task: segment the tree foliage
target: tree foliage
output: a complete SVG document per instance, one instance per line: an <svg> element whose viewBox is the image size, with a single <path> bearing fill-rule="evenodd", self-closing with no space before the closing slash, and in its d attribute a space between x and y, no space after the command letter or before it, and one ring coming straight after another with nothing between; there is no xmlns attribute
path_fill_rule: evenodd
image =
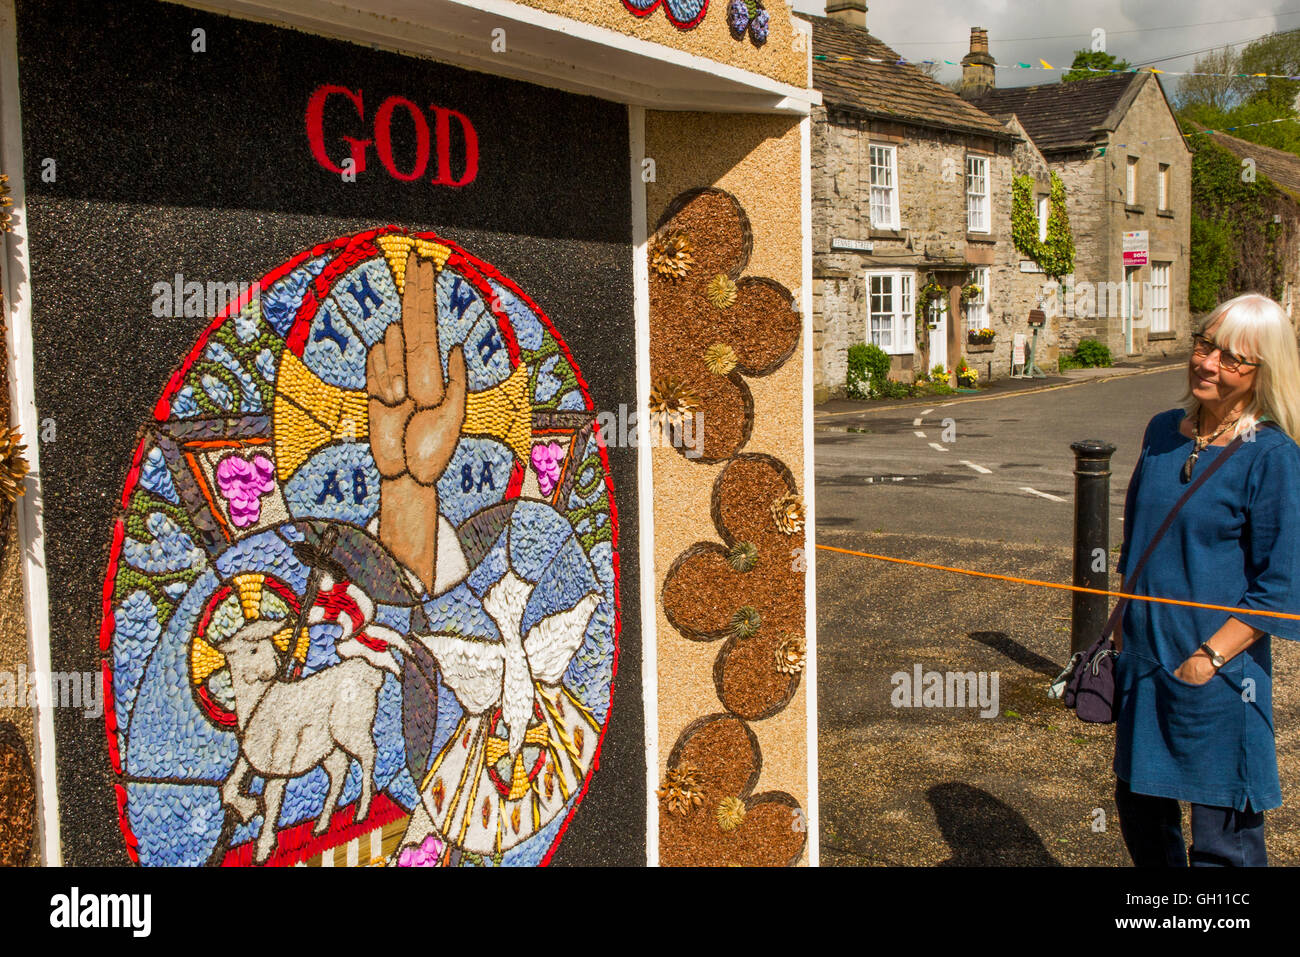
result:
<svg viewBox="0 0 1300 957"><path fill-rule="evenodd" d="M1093 72L1099 70L1131 70L1131 64L1104 51L1076 50L1070 70L1062 74L1061 82L1075 82L1109 75L1105 73Z"/></svg>
<svg viewBox="0 0 1300 957"><path fill-rule="evenodd" d="M1233 136L1300 155L1300 122L1275 122L1297 118L1296 99L1300 92L1300 81L1248 75L1258 73L1300 75L1300 29L1261 37L1237 53L1227 47L1198 58L1193 65L1193 73L1235 74L1231 76L1185 76L1180 82L1175 98L1180 120L1192 120L1214 130L1229 130Z"/></svg>
<svg viewBox="0 0 1300 957"><path fill-rule="evenodd" d="M1194 153L1192 163L1192 202L1189 305L1193 312L1204 312L1225 299L1247 291L1258 291L1277 299L1282 296L1286 265L1296 260L1298 247L1296 227L1300 205L1259 172L1253 178L1245 177L1239 157L1205 134L1186 138Z"/></svg>

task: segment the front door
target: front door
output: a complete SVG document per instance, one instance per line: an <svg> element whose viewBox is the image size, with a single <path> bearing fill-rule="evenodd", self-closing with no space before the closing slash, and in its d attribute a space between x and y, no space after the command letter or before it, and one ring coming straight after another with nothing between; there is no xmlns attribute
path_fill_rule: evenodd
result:
<svg viewBox="0 0 1300 957"><path fill-rule="evenodd" d="M929 341L929 369L939 364L948 369L948 318L946 309L941 309L939 302L933 302L928 305Z"/></svg>

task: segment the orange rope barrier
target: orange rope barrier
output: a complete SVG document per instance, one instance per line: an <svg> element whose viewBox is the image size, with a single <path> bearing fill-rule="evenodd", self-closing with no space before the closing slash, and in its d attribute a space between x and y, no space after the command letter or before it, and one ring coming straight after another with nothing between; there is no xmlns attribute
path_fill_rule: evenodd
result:
<svg viewBox="0 0 1300 957"><path fill-rule="evenodd" d="M983 572L868 553L825 545L817 544L816 549L937 570L1016 583L1085 593L1214 610L1296 620L1300 620L1300 614L1241 608L1159 597L1138 595L1112 591Z"/></svg>

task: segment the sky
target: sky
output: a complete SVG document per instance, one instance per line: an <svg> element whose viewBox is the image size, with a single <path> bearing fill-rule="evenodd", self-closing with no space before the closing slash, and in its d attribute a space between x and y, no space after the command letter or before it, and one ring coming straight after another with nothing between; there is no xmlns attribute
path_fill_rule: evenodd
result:
<svg viewBox="0 0 1300 957"><path fill-rule="evenodd" d="M970 27L987 28L991 53L999 64L1046 61L1054 66L1068 68L1076 49L1091 49L1094 28L1104 29L1106 51L1139 67L1148 65L1167 70L1192 70L1196 55L1231 43L1238 52L1247 42L1269 33L1300 28L1300 0L1140 0L1045 0L868 0L867 27L872 34L909 60L960 60L969 50ZM1057 70L996 70L999 88L1059 81ZM825 0L794 0L793 7L800 12L824 15ZM945 83L961 76L961 66L944 66L936 78ZM1161 77L1169 96L1176 90L1177 77Z"/></svg>

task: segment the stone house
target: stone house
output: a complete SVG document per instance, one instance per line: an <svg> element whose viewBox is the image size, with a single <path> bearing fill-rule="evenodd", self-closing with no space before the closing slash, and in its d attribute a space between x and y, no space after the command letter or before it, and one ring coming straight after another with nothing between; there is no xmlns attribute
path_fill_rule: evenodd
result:
<svg viewBox="0 0 1300 957"><path fill-rule="evenodd" d="M826 17L804 16L813 26L814 84L824 101L813 113L812 169L814 284L814 390L819 400L844 391L849 347L864 342L875 343L892 356L891 376L906 382L937 365L954 370L964 354L982 379L1010 373L1014 332L1026 332L1031 282L1021 275L1010 229L1013 174L1037 164L1045 183L1046 163L1022 131L979 110L902 58L868 31L863 0L829 0ZM940 287L924 316L917 316L916 304L925 286ZM969 331L992 328L995 338L991 345L971 345Z"/></svg>
<svg viewBox="0 0 1300 957"><path fill-rule="evenodd" d="M987 32L974 28L970 52L963 60L962 98L1002 121L1014 116L1065 187L1076 252L1074 275L1065 276L1047 310L1062 349L1071 349L1084 337L1103 342L1117 359L1132 355L1167 355L1186 346L1189 323L1188 291L1191 211L1191 154L1159 81L1152 73L1124 72L1076 82L996 89L994 61L988 52Z"/></svg>

